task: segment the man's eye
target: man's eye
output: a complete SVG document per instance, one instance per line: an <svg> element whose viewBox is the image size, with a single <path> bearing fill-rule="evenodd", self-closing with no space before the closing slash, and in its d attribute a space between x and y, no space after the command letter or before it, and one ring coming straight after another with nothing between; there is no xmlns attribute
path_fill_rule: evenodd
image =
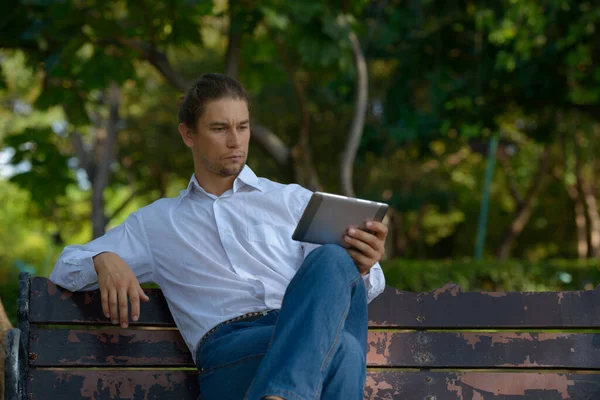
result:
<svg viewBox="0 0 600 400"><path fill-rule="evenodd" d="M212 129L215 131L218 132L222 132L226 129L223 127L216 127Z"/></svg>
<svg viewBox="0 0 600 400"><path fill-rule="evenodd" d="M248 129L248 126L244 125L245 126L240 126L239 130L240 128L240 130L244 130L244 131Z"/></svg>

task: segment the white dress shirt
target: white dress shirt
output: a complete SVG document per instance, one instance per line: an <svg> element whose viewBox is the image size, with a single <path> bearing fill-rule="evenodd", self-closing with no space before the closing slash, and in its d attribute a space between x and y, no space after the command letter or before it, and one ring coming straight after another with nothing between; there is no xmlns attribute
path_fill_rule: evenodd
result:
<svg viewBox="0 0 600 400"><path fill-rule="evenodd" d="M246 313L280 308L285 290L308 253L318 246L294 241L291 237L312 192L296 184L284 185L257 176L247 165L234 181L233 189L218 196L205 192L193 175L187 188L176 198L161 199L131 214L125 222L85 245L66 246L48 279L71 291L98 289L97 277L92 258L102 252L115 252L131 267L140 282L156 282L163 292L175 322L194 357L195 347L204 334L219 323ZM369 302L384 290L385 282L381 267L377 263L364 278Z"/></svg>

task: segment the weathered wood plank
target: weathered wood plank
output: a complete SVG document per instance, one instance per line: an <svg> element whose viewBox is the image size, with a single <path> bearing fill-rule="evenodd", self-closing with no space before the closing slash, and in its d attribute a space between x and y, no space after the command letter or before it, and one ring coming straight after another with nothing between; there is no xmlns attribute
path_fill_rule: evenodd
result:
<svg viewBox="0 0 600 400"><path fill-rule="evenodd" d="M600 334L527 333L501 332L490 333L444 332L369 332L368 343L368 365L373 366L389 366L413 368L490 368L494 367L507 368L550 368L573 369L600 369Z"/></svg>
<svg viewBox="0 0 600 400"><path fill-rule="evenodd" d="M197 372L193 371L164 371L154 370L132 371L115 370L103 371L98 370L76 371L34 370L29 373L28 388L30 399L64 399L75 400L84 399L97 400L130 399L149 400L153 399L160 400L197 400L198 394Z"/></svg>
<svg viewBox="0 0 600 400"><path fill-rule="evenodd" d="M369 332L367 362L369 366L378 366L414 368L489 368L493 367L510 368L537 368L600 369L600 334L509 333L375 332ZM34 328L31 333L30 364L37 367L96 366L137 366L194 367L191 356L178 330L141 330L120 328L97 330L40 329Z"/></svg>
<svg viewBox="0 0 600 400"><path fill-rule="evenodd" d="M111 325L110 320L103 315L101 305L101 297L99 291L80 292L72 293L56 285L45 278L33 278L31 283L30 304L30 322L38 323L61 324L65 323L78 324L98 324ZM141 303L140 318L138 322L129 322L133 325L175 326L174 322L163 295L159 289L146 289L145 293L149 296L150 301Z"/></svg>
<svg viewBox="0 0 600 400"><path fill-rule="evenodd" d="M450 284L429 293L416 293L400 291L389 287L369 305L369 325L375 327L417 328L421 329L434 328L472 328L476 329L493 328L600 328L600 289L585 291L557 292L509 292L505 293L461 292L458 286Z"/></svg>
<svg viewBox="0 0 600 400"><path fill-rule="evenodd" d="M93 366L139 366L150 367L154 366L173 367L194 367L191 355L178 330L159 330L113 329L91 330L41 329L33 327L30 336L30 365L38 367Z"/></svg>
<svg viewBox="0 0 600 400"><path fill-rule="evenodd" d="M476 399L481 400L565 400L590 400L600 398L600 374L513 373L473 372L462 373L440 372L401 372L388 370L386 371L368 371L364 398L370 400L399 399L454 400ZM29 391L33 399L46 399L50 393L53 398L67 398L71 400L88 399L106 400L112 399L197 399L198 389L195 371L155 371L151 370L137 371L94 370L78 371L32 370L29 379Z"/></svg>
<svg viewBox="0 0 600 400"><path fill-rule="evenodd" d="M600 290L587 291L522 293L518 292L501 293L463 292L456 286L448 285L435 291L427 293L402 292L390 287L369 305L369 323L371 327L392 327L410 329L447 328L600 328ZM33 323L76 324L101 324L110 325L110 321L104 317L101 310L99 291L72 293L58 287L44 278L33 278L31 287L30 318ZM174 326L173 320L161 291L157 289L145 289L151 301L142 303L140 321L131 325Z"/></svg>
<svg viewBox="0 0 600 400"><path fill-rule="evenodd" d="M568 374L544 373L472 372L459 373L445 372L434 372L398 373L394 371L368 371L365 389L365 399L374 400L387 399L452 400L543 400L591 400L600 398L600 374Z"/></svg>

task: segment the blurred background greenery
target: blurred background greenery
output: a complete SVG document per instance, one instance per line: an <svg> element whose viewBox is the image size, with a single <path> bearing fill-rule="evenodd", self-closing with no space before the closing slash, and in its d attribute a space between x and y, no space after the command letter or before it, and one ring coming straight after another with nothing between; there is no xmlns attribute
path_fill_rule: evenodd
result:
<svg viewBox="0 0 600 400"><path fill-rule="evenodd" d="M86 242L119 223L132 211L162 196L176 196L193 174L191 157L177 134L177 101L191 81L206 72L224 72L241 80L252 94L252 141L248 164L260 175L285 183L297 182L307 187L390 203L387 259L383 263L389 284L405 290L430 290L453 280L465 290L534 290L593 289L599 280L600 235L599 194L600 157L600 6L597 2L557 0L418 1L398 0L171 0L167 2L136 0L6 0L0 6L0 291L9 318L15 323L18 271L47 277L64 245ZM484 238L477 253L477 237Z"/></svg>

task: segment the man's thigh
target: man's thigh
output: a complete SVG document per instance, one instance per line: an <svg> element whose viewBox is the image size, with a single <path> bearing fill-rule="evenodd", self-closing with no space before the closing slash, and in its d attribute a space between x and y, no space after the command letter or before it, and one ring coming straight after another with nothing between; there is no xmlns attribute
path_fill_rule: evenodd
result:
<svg viewBox="0 0 600 400"><path fill-rule="evenodd" d="M250 326L225 326L227 333L219 335L209 342L205 344L199 352L197 361L200 370L199 381L201 397L203 400L222 399L242 399L250 386L262 359L268 348L274 329L274 325L259 325L247 324Z"/></svg>

